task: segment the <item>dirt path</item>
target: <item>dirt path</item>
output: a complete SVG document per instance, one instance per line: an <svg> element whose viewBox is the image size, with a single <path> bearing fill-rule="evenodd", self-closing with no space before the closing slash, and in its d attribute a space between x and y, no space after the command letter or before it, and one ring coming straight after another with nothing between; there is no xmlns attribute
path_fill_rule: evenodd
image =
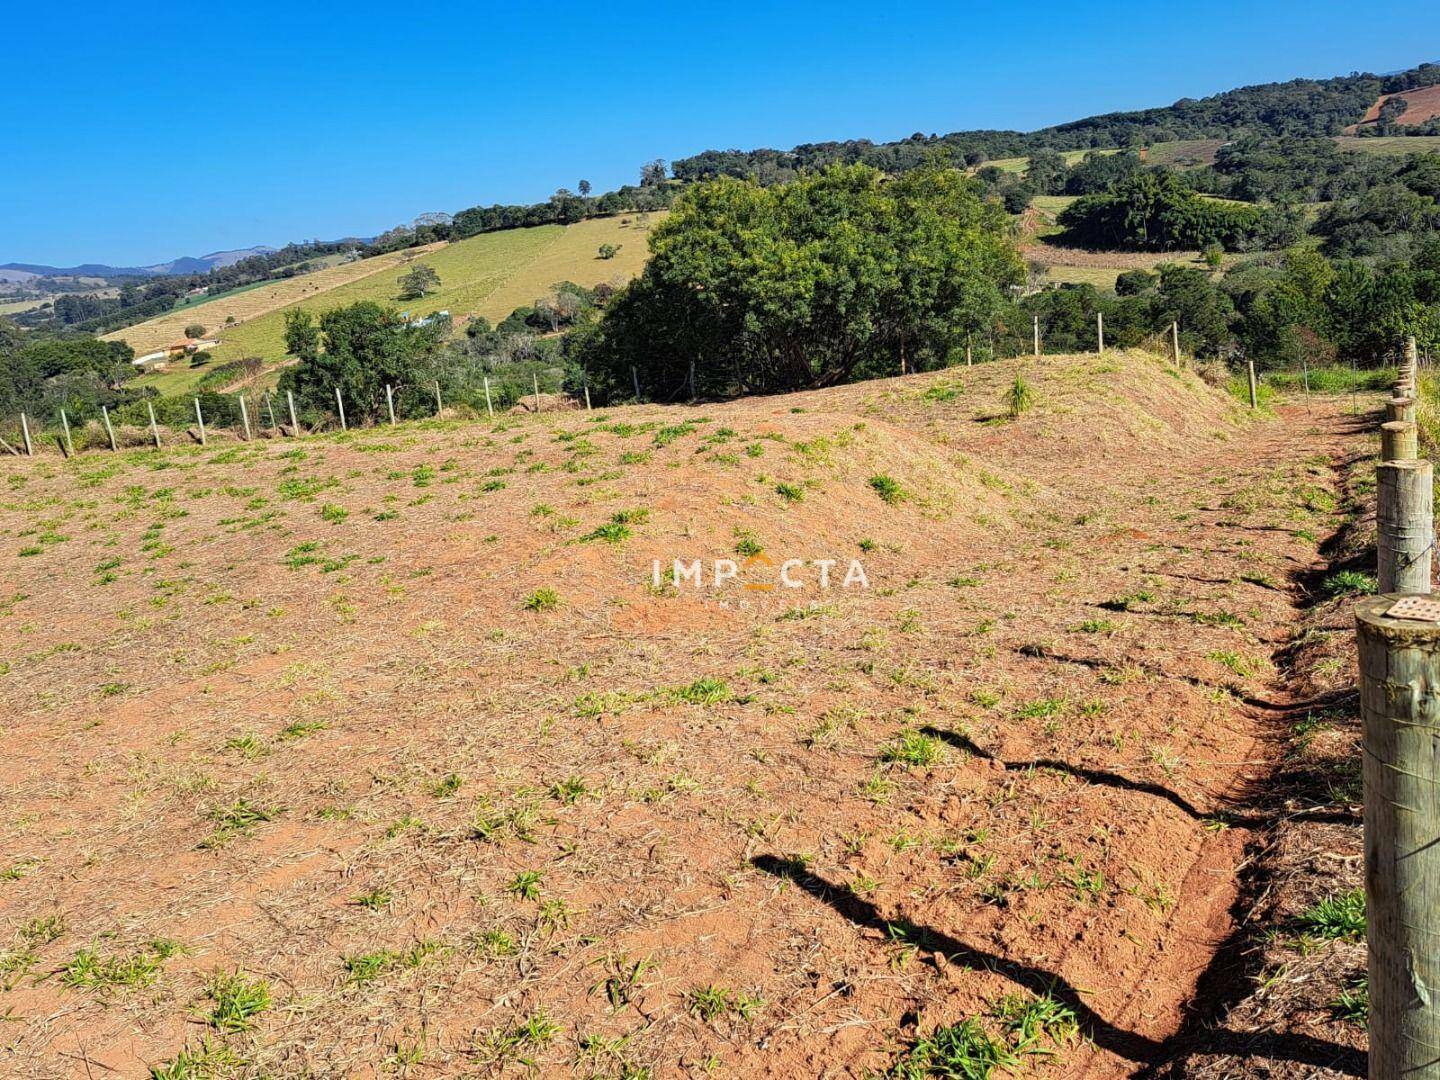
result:
<svg viewBox="0 0 1440 1080"><path fill-rule="evenodd" d="M380 1075L421 1045L427 1077L497 1073L531 1059L543 1075L653 1075L854 1076L885 1068L938 1027L978 1017L993 1034L1045 1002L1072 1010L1091 1048L1053 1024L1040 1034L1062 1075L1113 1076L1163 1063L1193 1015L1184 1005L1230 935L1237 882L1287 703L1270 660L1295 628L1299 587L1339 519L1331 461L1359 441L1343 400L1251 424L1189 375L1121 354L1024 365L1040 404L1014 423L993 419L1014 364L717 405L364 431L302 443L25 464L0 515L0 626L14 645L0 690L12 724L0 846L13 873L0 887L0 914L14 934L3 1071L16 1076L84 1075L75 1055L128 1075L198 1043L213 972L238 970L268 985L273 1000L247 1030L217 1036L230 1052L276 1075ZM769 559L863 559L869 589L833 590L746 592L652 585L651 559L739 557L760 548ZM180 942L143 985L66 986L79 952L142 959L155 938ZM45 941L25 936L57 912L64 926Z"/></svg>

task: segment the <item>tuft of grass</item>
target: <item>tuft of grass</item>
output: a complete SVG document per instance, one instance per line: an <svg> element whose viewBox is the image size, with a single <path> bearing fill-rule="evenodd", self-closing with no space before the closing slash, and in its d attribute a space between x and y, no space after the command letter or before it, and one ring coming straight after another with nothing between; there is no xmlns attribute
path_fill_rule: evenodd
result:
<svg viewBox="0 0 1440 1080"><path fill-rule="evenodd" d="M520 899L535 901L539 899L540 893L540 885L544 875L539 871L533 870L519 871L514 878L506 886L506 891Z"/></svg>
<svg viewBox="0 0 1440 1080"><path fill-rule="evenodd" d="M555 610L559 606L560 600L558 593L551 587L541 587L533 592L524 600L523 607L527 610L538 612L546 612Z"/></svg>
<svg viewBox="0 0 1440 1080"><path fill-rule="evenodd" d="M885 503L892 505L898 504L908 498L908 494L895 479L885 474L878 474L869 478L868 484Z"/></svg>
<svg viewBox="0 0 1440 1080"><path fill-rule="evenodd" d="M786 482L780 482L775 485L775 492L783 498L787 503L797 503L803 501L804 495L803 489L797 485Z"/></svg>
<svg viewBox="0 0 1440 1080"><path fill-rule="evenodd" d="M940 741L934 737L917 731L906 731L882 750L880 760L886 763L902 764L911 767L923 767L931 765L940 760L943 755L943 747Z"/></svg>
<svg viewBox="0 0 1440 1080"><path fill-rule="evenodd" d="M1021 1063L1019 1057L1005 1041L990 1036L976 1018L967 1018L957 1023L938 1028L920 1040L892 1066L886 1075L904 1080L921 1080L928 1076L951 1078L958 1080L988 1080L997 1069L1012 1070Z"/></svg>
<svg viewBox="0 0 1440 1080"><path fill-rule="evenodd" d="M1298 926L1308 934L1326 939L1346 939L1357 940L1364 935L1366 927L1365 896L1362 888L1325 898L1303 911L1297 919Z"/></svg>
<svg viewBox="0 0 1440 1080"><path fill-rule="evenodd" d="M731 1017L744 1021L749 1021L763 1004L763 999L745 992L714 984L692 989L686 999L687 1009L706 1023L712 1023L719 1019Z"/></svg>
<svg viewBox="0 0 1440 1080"><path fill-rule="evenodd" d="M271 990L265 979L250 979L238 970L231 973L217 973L206 984L206 994L214 1005L205 1019L214 1027L225 1032L236 1032L248 1030L253 1027L253 1018L271 1005Z"/></svg>
<svg viewBox="0 0 1440 1080"><path fill-rule="evenodd" d="M233 1076L239 1068L246 1063L222 1043L212 1043L207 1037L193 1047L187 1045L171 1061L150 1067L149 1074L150 1080L219 1080Z"/></svg>
<svg viewBox="0 0 1440 1080"><path fill-rule="evenodd" d="M1368 978L1362 977L1345 987L1338 996L1329 1003L1329 1009L1335 1018L1363 1026L1368 1024L1370 1009L1368 986Z"/></svg>
<svg viewBox="0 0 1440 1080"><path fill-rule="evenodd" d="M669 690L669 696L674 700L685 703L702 705L715 704L731 700L732 695L727 684L722 680L706 676L686 686Z"/></svg>
<svg viewBox="0 0 1440 1080"><path fill-rule="evenodd" d="M1011 419L1017 419L1035 405L1037 396L1033 387L1021 374L1017 374L1013 383L1007 392L1005 400L1006 412Z"/></svg>
<svg viewBox="0 0 1440 1080"><path fill-rule="evenodd" d="M1330 598L1352 595L1369 595L1377 592L1377 582L1374 576L1360 571L1350 570L1342 570L1328 576L1322 581L1322 590Z"/></svg>

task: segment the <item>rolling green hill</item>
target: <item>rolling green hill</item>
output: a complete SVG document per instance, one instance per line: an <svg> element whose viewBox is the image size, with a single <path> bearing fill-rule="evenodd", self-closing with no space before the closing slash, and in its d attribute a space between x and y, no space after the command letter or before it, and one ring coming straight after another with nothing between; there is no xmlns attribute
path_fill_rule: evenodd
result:
<svg viewBox="0 0 1440 1080"><path fill-rule="evenodd" d="M516 308L544 296L555 283L567 280L589 287L608 282L620 284L638 273L647 258L648 227L632 216L591 219L571 226L551 225L489 233L422 251L398 253L378 270L359 277L324 272L295 280L305 282L307 291L240 324L220 330L221 342L209 367L191 368L185 360L138 380L167 394L183 392L215 364L259 356L271 371L284 359L284 313L300 307L320 311L362 300L383 302L418 317L449 310L457 331L474 315L498 322ZM400 301L398 278L415 263L431 266L440 277L441 287L420 300ZM147 340L154 336L151 324L141 324L113 335L118 338ZM185 319L205 323L206 305L199 305L185 310ZM620 248L614 259L599 259L598 247L608 243Z"/></svg>

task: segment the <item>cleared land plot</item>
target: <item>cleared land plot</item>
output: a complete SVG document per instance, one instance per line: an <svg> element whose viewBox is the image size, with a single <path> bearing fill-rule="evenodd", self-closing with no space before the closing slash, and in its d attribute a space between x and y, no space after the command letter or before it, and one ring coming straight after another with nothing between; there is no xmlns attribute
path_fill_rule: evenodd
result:
<svg viewBox="0 0 1440 1080"><path fill-rule="evenodd" d="M491 423L426 423L278 443L8 461L0 518L7 812L0 821L0 923L6 931L4 1075L139 1075L184 1053L247 1061L245 1075L374 1075L475 1076L530 1069L542 1075L858 1075L887 1069L920 1035L970 1016L1011 1042L1003 1010L1050 1017L1034 1033L1048 1070L1103 1077L1165 1059L1212 948L1225 939L1252 823L1242 793L1263 787L1285 750L1269 738L1277 694L1271 655L1291 641L1298 585L1338 518L1329 459L1370 450L1367 436L1344 437L1321 398L1295 416L1257 423L1195 378L1144 354L997 363L810 393L688 408L647 406ZM653 585L651 560L758 556L863 561L870 588L819 590L813 565L798 590ZM1022 371L1034 404L1008 421L1001 404Z"/></svg>

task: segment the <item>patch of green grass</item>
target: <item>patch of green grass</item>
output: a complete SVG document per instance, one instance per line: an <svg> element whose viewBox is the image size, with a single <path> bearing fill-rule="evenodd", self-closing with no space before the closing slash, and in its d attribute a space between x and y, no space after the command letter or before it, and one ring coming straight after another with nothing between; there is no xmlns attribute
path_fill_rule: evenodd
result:
<svg viewBox="0 0 1440 1080"><path fill-rule="evenodd" d="M1308 908L1299 915L1296 923L1306 934L1326 939L1346 939L1357 940L1364 936L1366 926L1365 897L1362 888L1350 892L1327 897Z"/></svg>
<svg viewBox="0 0 1440 1080"><path fill-rule="evenodd" d="M1329 1003L1331 1014L1337 1019L1350 1022L1362 1026L1368 1024L1370 1009L1368 986L1368 979L1363 976L1344 988L1338 996Z"/></svg>
<svg viewBox="0 0 1440 1080"><path fill-rule="evenodd" d="M225 1032L236 1032L248 1030L253 1027L253 1018L271 1005L271 990L265 979L251 979L238 970L231 973L217 973L206 983L206 993L213 1005L206 1018L213 1027Z"/></svg>
<svg viewBox="0 0 1440 1080"><path fill-rule="evenodd" d="M673 700L690 704L705 705L722 703L732 699L732 694L727 684L722 680L706 676L686 686L672 689L667 693Z"/></svg>
<svg viewBox="0 0 1440 1080"><path fill-rule="evenodd" d="M220 1080L234 1076L245 1062L223 1043L213 1043L205 1037L197 1045L184 1047L171 1061L149 1067L149 1080Z"/></svg>
<svg viewBox="0 0 1440 1080"><path fill-rule="evenodd" d="M95 989L104 992L118 987L134 988L152 985L161 973L164 961L181 951L181 945L167 939L157 939L133 952L103 955L92 948L81 949L57 971L61 985L73 988Z"/></svg>
<svg viewBox="0 0 1440 1080"><path fill-rule="evenodd" d="M1007 415L1012 419L1017 419L1026 412L1033 408L1037 399L1037 395L1033 387L1021 374L1017 374L1005 397L1005 406Z"/></svg>
<svg viewBox="0 0 1440 1080"><path fill-rule="evenodd" d="M706 1023L713 1023L719 1019L731 1017L744 1021L750 1020L763 1004L763 999L745 992L714 984L691 989L686 999L687 1009Z"/></svg>
<svg viewBox="0 0 1440 1080"><path fill-rule="evenodd" d="M546 612L555 610L559 606L560 600L558 593L553 588L543 587L536 590L525 599L523 606L526 610L537 612Z"/></svg>
<svg viewBox="0 0 1440 1080"><path fill-rule="evenodd" d="M540 893L540 885L543 879L542 872L534 870L519 871L514 878L506 886L506 891L520 899L535 901L539 899Z"/></svg>
<svg viewBox="0 0 1440 1080"><path fill-rule="evenodd" d="M885 503L892 505L898 504L908 498L908 494L894 478L886 474L878 474L869 478L868 484Z"/></svg>
<svg viewBox="0 0 1440 1080"><path fill-rule="evenodd" d="M974 1017L939 1028L922 1038L893 1065L886 1075L901 1080L922 1080L927 1077L952 1078L956 1080L988 1080L997 1069L1012 1070L1020 1064L1019 1057L1006 1042L990 1035Z"/></svg>
<svg viewBox="0 0 1440 1080"><path fill-rule="evenodd" d="M901 764L911 767L926 767L934 764L943 757L943 744L936 738L919 731L908 731L903 733L883 749L880 755L880 761L887 763Z"/></svg>
<svg viewBox="0 0 1440 1080"><path fill-rule="evenodd" d="M1327 576L1322 583L1322 591L1331 598L1352 595L1369 595L1377 592L1377 582L1374 576L1360 571L1352 570L1343 570Z"/></svg>
<svg viewBox="0 0 1440 1080"><path fill-rule="evenodd" d="M804 490L797 485L786 482L776 483L774 490L779 495L788 503L797 503L804 500Z"/></svg>

